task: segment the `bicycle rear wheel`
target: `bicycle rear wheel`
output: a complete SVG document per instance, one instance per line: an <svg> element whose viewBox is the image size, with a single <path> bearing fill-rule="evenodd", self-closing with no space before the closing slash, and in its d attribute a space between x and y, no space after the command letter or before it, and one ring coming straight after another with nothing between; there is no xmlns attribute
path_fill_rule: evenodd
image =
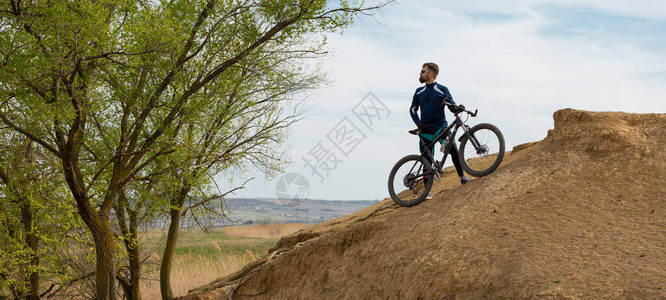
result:
<svg viewBox="0 0 666 300"><path fill-rule="evenodd" d="M482 123L471 128L469 132L472 138L471 140L467 134L463 135L460 142L459 155L460 162L464 170L469 174L473 176L479 177L487 175L493 172L499 165L503 158L505 150L505 143L503 135L497 127L491 124L486 123Z"/></svg>
<svg viewBox="0 0 666 300"><path fill-rule="evenodd" d="M390 172L388 186L390 195L394 202L402 206L413 206L418 204L426 198L432 187L433 183L433 174L429 167L429 162L424 158L418 155L409 155L398 161Z"/></svg>

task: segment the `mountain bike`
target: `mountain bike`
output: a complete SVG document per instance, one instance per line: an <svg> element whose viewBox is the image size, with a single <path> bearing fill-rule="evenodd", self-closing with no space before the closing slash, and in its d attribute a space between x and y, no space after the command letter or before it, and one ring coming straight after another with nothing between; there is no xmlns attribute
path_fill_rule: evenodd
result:
<svg viewBox="0 0 666 300"><path fill-rule="evenodd" d="M415 206L424 200L430 192L434 181L441 182L442 168L450 151L456 144L454 139L459 129L462 128L462 135L458 140L460 144L459 151L459 160L465 172L472 176L479 177L485 176L497 169L503 158L505 150L505 142L501 131L494 125L487 123L480 123L470 128L466 123L470 117L477 117L478 109L473 112L466 110L464 106L444 102L444 104L456 111L454 121L444 129L430 142L423 137L419 129L409 130L410 134L417 135L425 146L420 155L408 155L398 161L391 170L388 183L389 193L394 202L402 206ZM440 161L436 161L431 150L437 142L442 142L441 151L444 155ZM467 116L464 122L459 116L465 112Z"/></svg>

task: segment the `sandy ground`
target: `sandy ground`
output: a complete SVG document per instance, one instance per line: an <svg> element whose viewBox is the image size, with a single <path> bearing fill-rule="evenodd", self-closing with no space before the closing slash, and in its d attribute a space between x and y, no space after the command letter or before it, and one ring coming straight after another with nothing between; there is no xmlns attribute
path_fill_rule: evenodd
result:
<svg viewBox="0 0 666 300"><path fill-rule="evenodd" d="M185 296L191 299L227 299L231 291L234 299L256 298L263 299L477 299L481 298L518 299L530 298L563 299L666 299L666 157L663 147L666 143L666 114L636 114L581 111L566 109L554 113L555 126L543 141L515 147L495 173L461 186L451 169L446 170L443 182L434 187L434 198L411 208L397 207L388 199L360 212L303 229L282 239L267 262L224 287L218 283Z"/></svg>

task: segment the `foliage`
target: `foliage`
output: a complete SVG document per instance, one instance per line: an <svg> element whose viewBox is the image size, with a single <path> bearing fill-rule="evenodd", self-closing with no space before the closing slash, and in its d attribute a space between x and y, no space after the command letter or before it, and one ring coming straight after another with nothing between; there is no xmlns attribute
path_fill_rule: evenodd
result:
<svg viewBox="0 0 666 300"><path fill-rule="evenodd" d="M80 216L93 238L96 258L96 298L110 298L115 293L116 251L112 209L119 222L128 213L130 223L118 222L126 246L132 248L136 238L131 231L131 219L139 214L148 218L167 211L184 213L193 208L206 208L209 200L221 199L225 193L217 191L214 182L215 175L243 169L252 164L267 172L277 171L286 159L284 155L285 130L298 118L300 111L290 109L289 100L324 83L324 74L308 60L325 54L325 33L346 28L356 15L382 6L366 7L342 0L336 8L324 0L131 1L123 0L97 0L29 1L11 0L0 5L0 118L8 130L39 144L55 163L50 169L67 186Z"/></svg>
<svg viewBox="0 0 666 300"><path fill-rule="evenodd" d="M15 298L31 294L31 275L35 274L35 285L59 285L77 274L67 264L69 243L71 239L79 237L81 233L76 230L82 226L70 199L69 194L57 173L57 162L44 155L40 148L28 139L1 129L0 134L6 143L0 150L0 242L3 246L0 251L0 295L12 294Z"/></svg>

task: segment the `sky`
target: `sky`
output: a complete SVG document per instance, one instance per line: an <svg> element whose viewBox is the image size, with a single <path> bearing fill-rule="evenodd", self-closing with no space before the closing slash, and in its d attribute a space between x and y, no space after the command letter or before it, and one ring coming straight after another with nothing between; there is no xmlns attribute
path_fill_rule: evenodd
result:
<svg viewBox="0 0 666 300"><path fill-rule="evenodd" d="M221 187L236 185L248 177L256 177L231 197L250 197L273 198L289 195L299 198L338 200L380 200L388 197L387 183L390 170L401 157L418 152L418 139L406 132L416 127L408 114L414 90L419 86L418 77L423 62L435 62L441 67L437 82L448 87L455 102L479 111L478 116L468 120L468 124L492 123L502 130L509 152L515 145L542 140L553 127L552 114L559 109L570 108L594 111L621 111L635 113L666 113L666 1L635 1L511 0L477 1L408 0L387 7L374 17L361 17L347 30L329 36L330 55L320 63L330 72L331 84L307 96L309 109L305 118L292 128L289 141L292 164L285 168L285 173L269 179L259 172L248 173L229 182L220 182ZM454 116L447 110L446 117L450 121Z"/></svg>

